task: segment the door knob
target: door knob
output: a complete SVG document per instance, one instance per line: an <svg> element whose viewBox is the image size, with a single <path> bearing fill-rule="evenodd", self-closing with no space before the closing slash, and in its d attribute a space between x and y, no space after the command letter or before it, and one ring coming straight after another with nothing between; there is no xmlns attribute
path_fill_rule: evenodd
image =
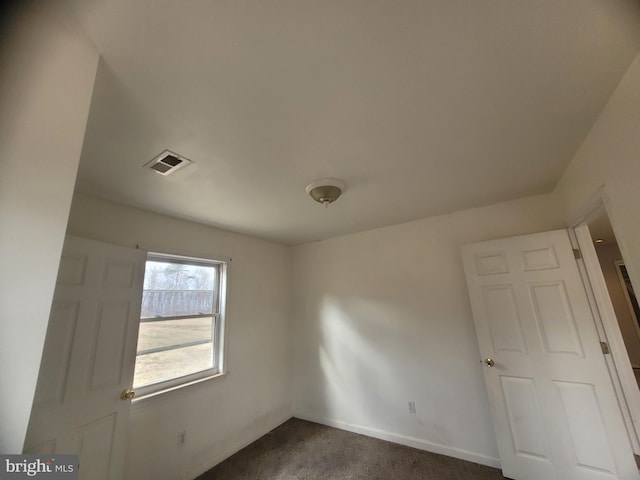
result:
<svg viewBox="0 0 640 480"><path fill-rule="evenodd" d="M495 364L494 360L491 358L486 358L484 362L488 367L493 367Z"/></svg>
<svg viewBox="0 0 640 480"><path fill-rule="evenodd" d="M126 389L121 392L120 398L123 400L128 400L133 399L135 395L135 391L134 391L130 389Z"/></svg>

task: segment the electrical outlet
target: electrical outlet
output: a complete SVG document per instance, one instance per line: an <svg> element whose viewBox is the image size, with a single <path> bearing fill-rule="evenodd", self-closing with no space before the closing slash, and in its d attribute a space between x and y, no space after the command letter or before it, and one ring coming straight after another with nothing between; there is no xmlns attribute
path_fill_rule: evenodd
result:
<svg viewBox="0 0 640 480"><path fill-rule="evenodd" d="M186 431L182 430L184 431L179 432L178 435L177 443L178 447L183 447L186 441Z"/></svg>
<svg viewBox="0 0 640 480"><path fill-rule="evenodd" d="M409 412L411 414L415 414L416 412L416 410L415 401L410 401L408 402Z"/></svg>

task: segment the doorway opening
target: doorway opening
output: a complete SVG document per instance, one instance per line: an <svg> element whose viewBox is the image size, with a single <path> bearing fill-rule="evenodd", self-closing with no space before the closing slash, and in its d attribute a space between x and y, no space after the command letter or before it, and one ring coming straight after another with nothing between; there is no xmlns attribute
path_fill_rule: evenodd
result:
<svg viewBox="0 0 640 480"><path fill-rule="evenodd" d="M640 455L640 309L624 261L622 253L606 208L606 199L603 195L593 206L588 214L575 224L573 232L584 262L581 268L588 282L587 289L594 308L597 326L603 346L603 351L624 418L630 442L636 455Z"/></svg>
<svg viewBox="0 0 640 480"><path fill-rule="evenodd" d="M640 384L640 326L638 322L640 315L638 304L618 243L605 210L601 208L601 213L588 224L591 235L594 241L594 246L602 271L612 304L636 380Z"/></svg>

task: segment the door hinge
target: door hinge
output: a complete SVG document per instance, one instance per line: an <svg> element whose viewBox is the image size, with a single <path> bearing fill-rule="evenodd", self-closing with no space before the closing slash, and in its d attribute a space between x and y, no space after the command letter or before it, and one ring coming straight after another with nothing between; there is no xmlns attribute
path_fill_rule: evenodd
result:
<svg viewBox="0 0 640 480"><path fill-rule="evenodd" d="M577 249L573 249L574 256L576 260L584 258L582 256L581 250L576 248Z"/></svg>
<svg viewBox="0 0 640 480"><path fill-rule="evenodd" d="M610 354L610 349L607 343L601 341L600 344L602 351L603 354Z"/></svg>

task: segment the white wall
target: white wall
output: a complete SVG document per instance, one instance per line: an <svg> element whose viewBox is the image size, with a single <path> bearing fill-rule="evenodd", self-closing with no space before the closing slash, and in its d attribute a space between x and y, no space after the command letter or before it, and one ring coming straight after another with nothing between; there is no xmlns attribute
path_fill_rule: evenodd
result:
<svg viewBox="0 0 640 480"><path fill-rule="evenodd" d="M584 207L599 188L604 186L605 193L609 197L608 208L609 216L630 275L636 289L640 290L640 223L639 219L640 203L640 53L633 62L564 174L556 189L561 198L568 217L572 217Z"/></svg>
<svg viewBox="0 0 640 480"><path fill-rule="evenodd" d="M291 319L291 248L237 234L109 202L76 193L71 210L68 232L73 235L131 247L139 244L144 250L204 257L232 257L228 270L227 339L229 373L222 378L138 402L133 405L128 464L128 479L191 479L280 424L291 416L291 354L290 341ZM187 431L185 446L177 447L178 432Z"/></svg>
<svg viewBox="0 0 640 480"><path fill-rule="evenodd" d="M563 221L554 196L549 194L417 221L294 247L294 415L425 449L495 466L500 465L459 249L461 244L560 228ZM417 414L409 415L407 401L415 401Z"/></svg>
<svg viewBox="0 0 640 480"><path fill-rule="evenodd" d="M623 258L616 244L606 245L596 246L596 251L609 294L628 354L632 365L640 367L640 339L635 319L630 310L618 275L617 268L614 262Z"/></svg>
<svg viewBox="0 0 640 480"><path fill-rule="evenodd" d="M0 53L0 219L0 356L0 453L18 453L22 450L35 389L55 282L98 61L98 52L71 24L61 24L62 18L45 10L20 8L10 17L3 17ZM35 2L11 2L31 4Z"/></svg>

